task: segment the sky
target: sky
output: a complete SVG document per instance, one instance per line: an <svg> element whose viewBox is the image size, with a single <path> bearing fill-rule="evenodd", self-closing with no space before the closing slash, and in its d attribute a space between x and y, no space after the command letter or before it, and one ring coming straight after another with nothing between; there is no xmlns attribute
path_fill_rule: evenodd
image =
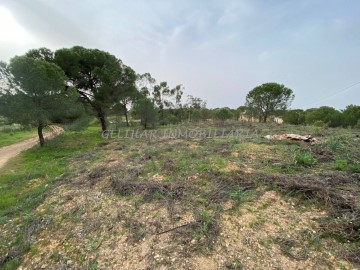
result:
<svg viewBox="0 0 360 270"><path fill-rule="evenodd" d="M209 108L224 107L236 108L244 104L247 93L255 87L267 82L276 82L284 85L294 91L295 97L291 107L304 109L326 105L341 109L350 104L360 105L360 0L175 0L6 0L0 0L0 60L8 62L11 57L22 54L32 48L47 47L53 50L76 45L104 50L114 54L138 73L149 72L158 82L166 81L172 86L182 84L185 88L185 96L189 94L205 99Z"/></svg>

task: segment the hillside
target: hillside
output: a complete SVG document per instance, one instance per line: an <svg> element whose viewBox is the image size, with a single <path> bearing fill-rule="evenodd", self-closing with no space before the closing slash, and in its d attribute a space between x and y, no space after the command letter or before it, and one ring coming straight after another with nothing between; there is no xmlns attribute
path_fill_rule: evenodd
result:
<svg viewBox="0 0 360 270"><path fill-rule="evenodd" d="M360 222L359 218L360 182L360 132L355 130L251 123L229 123L222 125L199 124L195 127L182 125L182 129L212 130L229 134L233 130L242 130L240 137L212 138L125 138L103 139L94 127L81 132L66 132L47 144L46 149L35 148L27 151L6 165L4 173L0 177L0 229L2 236L0 243L0 264L5 269L297 269L356 269L360 262ZM312 145L306 142L265 140L262 135L285 133L313 134L322 144ZM163 127L159 131L167 132Z"/></svg>

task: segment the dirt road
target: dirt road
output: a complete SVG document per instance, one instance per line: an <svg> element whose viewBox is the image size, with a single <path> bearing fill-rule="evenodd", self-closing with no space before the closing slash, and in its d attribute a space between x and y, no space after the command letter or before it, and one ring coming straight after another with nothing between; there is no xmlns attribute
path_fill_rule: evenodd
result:
<svg viewBox="0 0 360 270"><path fill-rule="evenodd" d="M36 137L29 139L7 146L0 148L0 168L4 166L6 162L17 155L21 152L30 148L39 143L39 140L37 136ZM55 126L49 126L51 130L50 132L46 132L44 135L45 139L49 139L54 137L63 132L64 131L61 127Z"/></svg>

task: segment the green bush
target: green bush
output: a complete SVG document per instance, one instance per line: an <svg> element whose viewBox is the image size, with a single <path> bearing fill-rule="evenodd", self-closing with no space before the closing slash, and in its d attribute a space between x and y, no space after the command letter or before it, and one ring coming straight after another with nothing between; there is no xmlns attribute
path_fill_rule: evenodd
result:
<svg viewBox="0 0 360 270"><path fill-rule="evenodd" d="M237 206L241 204L246 201L249 196L249 192L242 190L244 189L238 188L234 190L229 192L228 194L229 198L233 200Z"/></svg>
<svg viewBox="0 0 360 270"><path fill-rule="evenodd" d="M312 155L312 154L307 152L303 152L297 151L299 152L295 152L294 157L295 163L300 165L307 166L313 166L317 161Z"/></svg>
<svg viewBox="0 0 360 270"><path fill-rule="evenodd" d="M336 151L342 148L343 148L343 144L341 142L340 138L336 137L337 138L333 138L328 142L328 146L331 151Z"/></svg>
<svg viewBox="0 0 360 270"><path fill-rule="evenodd" d="M335 170L342 171L346 170L348 167L348 162L345 160L336 160L333 167Z"/></svg>
<svg viewBox="0 0 360 270"><path fill-rule="evenodd" d="M174 115L173 114L169 114L168 117L167 115L164 121L164 124L168 125L169 124L175 124L179 123L179 119Z"/></svg>
<svg viewBox="0 0 360 270"><path fill-rule="evenodd" d="M350 170L354 173L360 173L360 163L357 163L350 165Z"/></svg>

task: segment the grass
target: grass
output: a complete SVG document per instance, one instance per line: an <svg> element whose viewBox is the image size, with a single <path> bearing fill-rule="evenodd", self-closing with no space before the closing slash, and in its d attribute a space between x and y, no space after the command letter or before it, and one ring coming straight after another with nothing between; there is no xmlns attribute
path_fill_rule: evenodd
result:
<svg viewBox="0 0 360 270"><path fill-rule="evenodd" d="M240 205L248 200L250 195L251 195L251 192L242 190L241 188L236 188L238 189L233 190L228 193L230 200L231 198L234 202L236 207L240 206Z"/></svg>
<svg viewBox="0 0 360 270"><path fill-rule="evenodd" d="M18 223L22 230L17 230L10 238L2 237L0 241L0 254L4 254L7 250L16 250L18 254L4 264L4 269L15 269L20 255L24 252L28 250L28 239L24 236L24 232L36 219L34 209L43 201L45 197L52 189L60 176L71 175L71 167L70 160L75 157L83 155L101 141L101 137L96 133L89 130L80 133L76 132L71 132L60 135L51 141L47 141L44 147L37 146L24 152L6 164L0 176L0 220L2 224L6 224L10 219L18 219Z"/></svg>
<svg viewBox="0 0 360 270"><path fill-rule="evenodd" d="M340 138L338 137L334 137L336 138L331 138L328 142L328 146L331 151L335 152L342 149L343 147L343 145Z"/></svg>
<svg viewBox="0 0 360 270"><path fill-rule="evenodd" d="M297 151L296 153L295 151L294 157L295 163L300 165L307 166L311 167L312 166L318 161L316 159L311 153L307 152L303 152Z"/></svg>
<svg viewBox="0 0 360 270"><path fill-rule="evenodd" d="M348 164L347 160L336 160L333 166L334 169L338 171L343 171L347 169L348 168Z"/></svg>
<svg viewBox="0 0 360 270"><path fill-rule="evenodd" d="M6 146L9 145L37 136L37 131L35 130L16 130L18 131L10 132L11 133L4 132L0 132L0 147Z"/></svg>
<svg viewBox="0 0 360 270"><path fill-rule="evenodd" d="M0 256L9 250L19 251L15 257L7 261L5 269L15 269L22 259L21 254L45 261L49 267L58 268L71 259L73 269L106 269L105 260L130 263L126 267L141 269L137 263L141 259L151 269L167 268L178 269L182 267L177 261L193 261L193 257L217 259L213 252L217 250L223 261L219 269L253 269L243 257L249 257L257 263L264 260L268 264L272 258L262 257L249 245L244 246L251 253L242 252L242 236L249 232L249 239L254 243L264 241L264 246L274 244L288 259L301 260L309 255L309 262L317 256L326 259L328 239L324 231L336 239L341 235L344 242L336 245L336 251L347 259L353 258L344 252L349 242L357 248L356 237L356 219L350 219L358 211L349 198L359 199L359 186L353 175L359 170L357 160L360 155L355 134L352 130L322 128L318 139L325 143L319 146L301 142L285 141L270 141L257 137L214 139L164 140L126 139L103 140L98 131L98 123L94 123L87 130L80 132L68 132L49 142L44 148L36 147L23 153L9 163L0 177L0 228L4 236L0 241ZM287 133L311 134L314 127L230 123L220 128L230 129L236 127L261 130L262 135ZM306 211L312 214L313 208L329 211L329 219L311 221L318 225L310 228L306 220ZM62 242L59 246L53 247L48 257L41 253L43 243L36 242L40 231L42 239ZM108 257L104 260L99 254L109 249L122 258ZM286 201L283 196L271 196L261 203L257 201L270 192L289 196ZM338 214L345 210L349 217L345 219L338 219ZM336 264L337 256L334 261L324 263L324 268ZM197 123L198 128L209 128L208 123ZM317 251L315 255L306 253L303 244L310 250ZM46 209L46 215L34 210L39 204L41 210ZM302 234L298 227L310 230ZM124 264L112 267L120 269L124 268ZM302 262L296 266L310 267ZM20 228L11 230L13 223ZM347 165L339 171L336 166ZM155 255L163 260L152 260ZM267 229L275 225L276 231ZM140 255L138 250L144 250L145 254ZM305 212L305 220L299 218ZM216 249L223 244L225 249ZM159 131L163 130L168 127L159 127ZM262 239L258 232L265 234ZM296 202L293 207L288 202ZM164 238L172 240L164 243ZM282 256L278 261L285 260Z"/></svg>

